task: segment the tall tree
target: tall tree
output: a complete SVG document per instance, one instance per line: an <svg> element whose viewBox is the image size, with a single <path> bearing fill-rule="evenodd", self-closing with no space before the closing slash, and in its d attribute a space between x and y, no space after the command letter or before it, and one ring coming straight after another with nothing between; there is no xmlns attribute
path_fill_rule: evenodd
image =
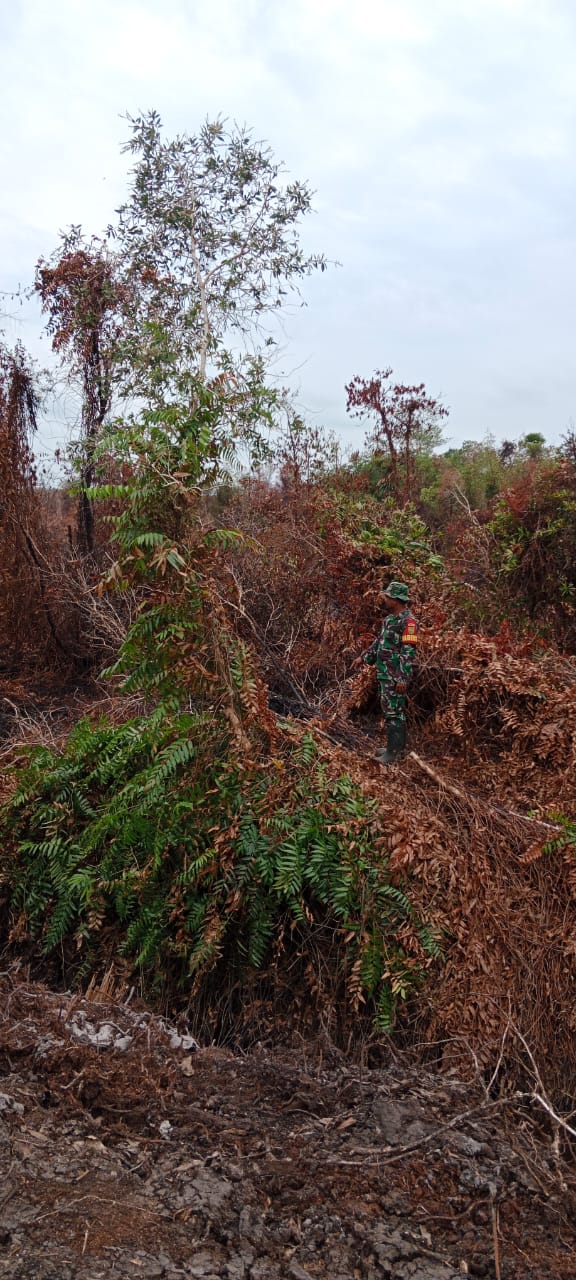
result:
<svg viewBox="0 0 576 1280"><path fill-rule="evenodd" d="M35 289L41 298L43 311L48 315L47 328L52 337L53 348L67 358L71 375L80 379L82 390L80 459L80 493L78 511L78 539L81 550L86 554L94 550L94 520L89 491L94 482L94 459L96 444L111 406L113 383L120 352L124 287L118 280L118 264L102 242L94 239L86 244L79 228L75 227L62 238L61 245L49 262L41 259L36 267Z"/></svg>
<svg viewBox="0 0 576 1280"><path fill-rule="evenodd" d="M240 437L257 452L262 448L261 424L270 419L275 398L265 381L266 350L274 341L262 328L266 317L285 305L288 295L298 296L302 278L327 264L321 255L306 255L299 244L299 222L311 209L311 191L306 183L285 181L282 167L245 127L227 130L222 121L206 122L198 133L165 140L159 115L153 111L130 120L131 133L125 148L135 159L127 199L104 239L85 240L80 227L72 227L51 259L38 263L35 287L42 300L54 346L82 386L82 433L78 530L81 549L90 553L94 545L93 513L89 493L95 477L95 450L111 406L113 388L130 404L166 431L194 438L200 419L211 424L212 446L200 450L208 476Z"/></svg>
<svg viewBox="0 0 576 1280"><path fill-rule="evenodd" d="M223 121L206 122L197 134L164 139L160 117L153 111L131 120L131 136L124 149L135 157L129 197L119 211L119 225L111 229L128 289L126 348L134 374L134 390L161 400L168 395L188 393L196 381L240 369L240 353L251 355L272 341L262 331L263 318L285 305L288 293L298 291L299 282L316 268L327 265L321 255L305 255L299 241L299 222L311 209L311 191L306 183L283 181L283 169L266 146L256 141L245 127L227 130Z"/></svg>
<svg viewBox="0 0 576 1280"><path fill-rule="evenodd" d="M345 388L347 396L347 411L354 417L375 420L375 425L367 437L367 444L374 453L388 456L393 494L398 503L410 501L414 495L415 459L419 452L428 452L442 443L441 423L448 415L448 411L440 402L427 394L424 384L410 386L392 382L392 368L376 371L370 379L355 376Z"/></svg>
<svg viewBox="0 0 576 1280"><path fill-rule="evenodd" d="M13 352L0 340L0 538L2 549L0 561L0 650L3 665L7 659L20 664L29 648L31 638L38 639L39 619L42 613L57 646L59 641L45 596L43 566L38 549L39 512L34 462L30 444L36 430L40 399L38 378L23 347L18 343Z"/></svg>

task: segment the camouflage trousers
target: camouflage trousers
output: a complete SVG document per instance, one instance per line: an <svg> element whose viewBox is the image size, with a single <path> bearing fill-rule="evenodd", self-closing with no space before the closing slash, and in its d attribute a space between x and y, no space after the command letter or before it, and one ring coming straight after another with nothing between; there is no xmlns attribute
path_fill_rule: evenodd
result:
<svg viewBox="0 0 576 1280"><path fill-rule="evenodd" d="M406 693L398 693L395 680L389 676L384 679L379 675L378 680L379 695L382 712L387 726L406 725Z"/></svg>

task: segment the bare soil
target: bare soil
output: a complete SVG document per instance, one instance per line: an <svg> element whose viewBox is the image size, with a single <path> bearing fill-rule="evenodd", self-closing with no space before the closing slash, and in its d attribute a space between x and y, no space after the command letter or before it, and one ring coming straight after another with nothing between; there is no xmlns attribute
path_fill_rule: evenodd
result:
<svg viewBox="0 0 576 1280"><path fill-rule="evenodd" d="M105 1277L196 1277L200 1280L377 1280L452 1280L463 1275L518 1280L576 1277L576 1228L573 1174L558 1145L517 1097L493 1097L480 1082L430 1074L383 1046L380 1066L363 1069L321 1043L290 1050L261 1047L245 1057L213 1047L199 1047L146 1009L53 993L12 973L0 977L0 1275L17 1280L98 1280Z"/></svg>

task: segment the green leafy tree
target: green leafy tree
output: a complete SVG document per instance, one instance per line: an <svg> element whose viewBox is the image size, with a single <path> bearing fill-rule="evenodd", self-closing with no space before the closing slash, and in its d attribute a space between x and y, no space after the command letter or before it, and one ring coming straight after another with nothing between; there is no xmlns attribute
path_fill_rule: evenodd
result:
<svg viewBox="0 0 576 1280"><path fill-rule="evenodd" d="M545 438L540 432L529 432L519 440L519 450L529 458L535 460L540 459L543 455L546 443Z"/></svg>
<svg viewBox="0 0 576 1280"><path fill-rule="evenodd" d="M498 494L503 484L505 463L502 459L491 436L487 436L483 441L466 441L459 447L448 450L443 456L443 460L452 474L452 489L457 501L460 494L473 511L479 511L488 507Z"/></svg>
<svg viewBox="0 0 576 1280"><path fill-rule="evenodd" d="M86 239L80 227L72 227L51 259L38 262L35 286L48 317L48 330L72 377L79 378L82 392L82 425L79 452L80 487L79 542L88 553L94 547L93 508L88 494L95 481L95 451L111 414L113 392L136 419L143 416L133 405L175 414L183 404L190 413L205 408L207 386L222 410L211 446L212 461L228 449L231 438L243 438L257 454L263 451L262 429L271 423L275 397L265 385L266 352L271 340L261 330L265 318L282 307L311 271L327 266L322 255L306 255L299 244L299 223L311 209L311 191L306 183L284 181L282 168L265 145L255 142L247 129L227 129L222 121L205 124L198 134L165 139L156 111L131 120L131 135L124 149L134 157L128 197L104 239Z"/></svg>
<svg viewBox="0 0 576 1280"><path fill-rule="evenodd" d="M282 168L265 145L256 142L246 128L227 129L223 121L206 122L196 135L181 134L171 140L164 139L160 117L153 111L131 120L131 136L125 148L134 158L129 197L119 211L119 225L110 229L128 289L129 303L125 316L127 357L134 389L161 401L172 394L193 391L197 380L220 375L232 378L244 356L272 341L261 332L265 317L285 306L287 298L314 269L327 266L322 255L305 255L299 240L299 223L311 208L311 190L305 182L284 182Z"/></svg>

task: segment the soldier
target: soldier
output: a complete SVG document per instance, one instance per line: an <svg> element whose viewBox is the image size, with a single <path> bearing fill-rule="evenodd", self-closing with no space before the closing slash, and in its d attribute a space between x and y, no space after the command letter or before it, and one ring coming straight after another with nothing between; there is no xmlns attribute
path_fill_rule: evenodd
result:
<svg viewBox="0 0 576 1280"><path fill-rule="evenodd" d="M379 689L380 701L387 729L387 747L378 751L375 758L383 764L390 764L399 759L406 745L406 692L416 654L418 637L418 625L408 606L409 592L407 585L393 580L385 590L385 605L389 611L383 622L380 634L363 656L364 662L369 665L375 665Z"/></svg>

